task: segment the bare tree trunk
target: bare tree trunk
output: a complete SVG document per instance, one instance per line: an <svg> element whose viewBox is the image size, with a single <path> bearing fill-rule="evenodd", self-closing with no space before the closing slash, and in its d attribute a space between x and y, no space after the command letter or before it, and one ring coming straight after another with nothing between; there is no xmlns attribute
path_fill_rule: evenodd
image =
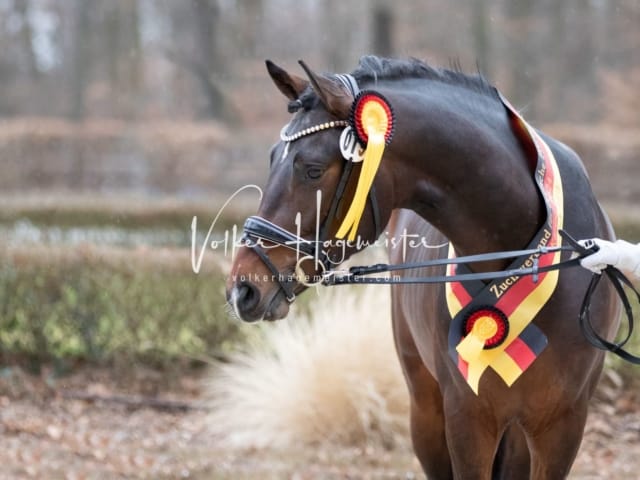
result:
<svg viewBox="0 0 640 480"><path fill-rule="evenodd" d="M593 99L598 98L598 83L595 65L595 61L597 54L597 37L594 33L595 14L593 4L589 2L584 2L573 0L573 10L581 12L576 27L576 39L571 57L573 57L575 63L572 68L573 74L573 83L578 87L576 93L576 105L582 105L576 112L581 120L593 119L600 113ZM588 101L580 101L580 97L590 100Z"/></svg>
<svg viewBox="0 0 640 480"><path fill-rule="evenodd" d="M323 31L326 41L322 42L323 46L323 54L328 69L334 71L343 71L347 69L349 65L348 59L349 51L347 47L351 42L351 32L352 18L349 13L353 7L352 3L346 2L342 0L326 0L317 7L321 16L321 31Z"/></svg>
<svg viewBox="0 0 640 480"><path fill-rule="evenodd" d="M31 4L30 0L14 0L14 7L22 19L22 26L20 30L20 40L27 64L27 72L32 80L36 80L39 76L39 71L35 52L33 46L33 31L29 14L31 8Z"/></svg>
<svg viewBox="0 0 640 480"><path fill-rule="evenodd" d="M264 0L242 0L237 3L240 18L239 20L241 27L242 34L241 39L241 50L240 54L245 57L255 57L257 53L257 49L260 36L260 25L262 25L262 19L264 11Z"/></svg>
<svg viewBox="0 0 640 480"><path fill-rule="evenodd" d="M550 6L550 10L552 19L551 30L549 37L549 43L546 48L555 49L563 53L553 59L555 74L555 80L551 86L552 90L550 95L553 100L553 105L551 106L550 119L557 120L565 112L566 104L566 87L569 77L566 67L566 60L565 41L567 37L567 13L566 2L565 1L555 2Z"/></svg>
<svg viewBox="0 0 640 480"><path fill-rule="evenodd" d="M216 0L191 0L192 7L195 20L196 50L196 58L191 69L200 82L207 100L206 116L212 118L224 118L224 96L216 82L216 73L221 71L221 60L217 50L216 33L219 28L220 12Z"/></svg>
<svg viewBox="0 0 640 480"><path fill-rule="evenodd" d="M488 9L486 0L472 0L472 26L476 60L480 71L489 78L491 75L491 65L490 61L491 53L490 30Z"/></svg>
<svg viewBox="0 0 640 480"><path fill-rule="evenodd" d="M140 15L140 6L138 0L121 0L119 6L125 21L126 28L125 30L127 51L125 51L126 67L125 71L127 75L125 80L128 90L135 93L141 89L143 78L143 71L141 59L142 51L140 25L141 20Z"/></svg>
<svg viewBox="0 0 640 480"><path fill-rule="evenodd" d="M114 97L124 101L112 103L113 115L130 118L135 116L138 109L138 94L142 87L143 75L141 52L139 5L138 0L111 0L104 15L103 25L104 31L103 41L100 46L100 50L107 61L107 68L110 90Z"/></svg>
<svg viewBox="0 0 640 480"><path fill-rule="evenodd" d="M535 110L536 106L535 98L537 92L538 58L535 47L535 41L532 24L533 18L534 3L530 0L507 0L507 12L510 25L510 37L509 53L511 69L511 96L516 106L526 106L526 115L530 118L534 118L536 114Z"/></svg>
<svg viewBox="0 0 640 480"><path fill-rule="evenodd" d="M71 99L71 110L70 114L71 118L78 121L83 119L86 113L85 102L85 96L88 80L90 65L89 44L90 18L89 13L91 2L84 0L76 0L75 3L74 33L72 41L72 56Z"/></svg>
<svg viewBox="0 0 640 480"><path fill-rule="evenodd" d="M90 10L92 3L85 0L76 0L75 4L72 43L72 75L70 83L71 89L71 118L79 124L85 119L86 113L85 97L89 81L90 65ZM86 161L84 147L81 141L75 141L71 154L73 161L72 173L68 178L68 186L72 189L81 189L84 185L86 174Z"/></svg>
<svg viewBox="0 0 640 480"><path fill-rule="evenodd" d="M387 57L392 56L394 51L393 38L393 13L387 4L379 4L373 7L372 14L372 49L374 54Z"/></svg>
<svg viewBox="0 0 640 480"><path fill-rule="evenodd" d="M109 5L109 9L105 12L103 21L104 29L104 53L107 65L106 66L109 82L112 88L119 83L119 71L120 43L120 31L121 29L119 12L117 8L117 4L114 2Z"/></svg>

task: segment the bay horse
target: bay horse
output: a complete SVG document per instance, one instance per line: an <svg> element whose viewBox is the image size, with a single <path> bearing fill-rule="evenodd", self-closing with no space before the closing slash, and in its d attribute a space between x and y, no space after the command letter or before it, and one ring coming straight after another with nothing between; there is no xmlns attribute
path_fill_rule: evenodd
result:
<svg viewBox="0 0 640 480"><path fill-rule="evenodd" d="M440 248L400 248L400 242L390 242L389 254L392 261L413 262L449 256L464 256L524 248L544 230L543 241L559 243L558 222L576 238L614 238L610 223L594 197L586 171L577 155L564 144L530 127L482 76L436 68L417 60L386 59L366 55L350 75L318 74L301 62L307 78L294 75L267 60L267 71L278 89L287 97L291 120L272 149L270 173L257 215L245 223L246 243L235 256L227 284L227 300L243 321L273 320L285 317L295 296L308 287L300 273L315 274L338 263L376 239L384 229L390 238L413 238ZM480 327L456 331L451 301L458 288L494 290L497 298L517 281L510 278L499 282L392 285L392 319L395 344L409 390L411 438L416 455L429 479L558 479L567 477L582 440L589 402L602 369L604 353L588 344L577 325L581 299L591 277L588 271L574 267L558 273L543 302L529 298L529 326L518 328L501 314L481 313L491 321L489 336L504 326L502 341L513 333L508 349L531 356L513 378L495 365L482 369L472 385L469 378L477 360L459 361L466 348L471 359L489 352L488 336L479 347L463 340L483 334ZM609 286L599 286L592 300L591 311L596 329L609 338L617 332L619 307ZM358 137L358 100L364 92L385 108L373 107L373 118L382 111L383 131L367 130L369 138ZM365 167L361 152L372 150L375 139L379 163L371 175L372 184L358 194ZM361 242L344 242L344 222L357 198L361 198L360 219L351 225ZM511 261L500 259L457 267L475 273L506 269ZM552 195L560 191L560 215L551 220L550 194L543 189L553 183ZM554 176L550 181L536 160L554 157ZM539 347L523 348L527 334L533 328ZM430 274L460 273L443 266L428 268ZM451 336L462 342L452 349ZM527 280L533 289L538 279ZM355 134L358 145L349 140Z"/></svg>

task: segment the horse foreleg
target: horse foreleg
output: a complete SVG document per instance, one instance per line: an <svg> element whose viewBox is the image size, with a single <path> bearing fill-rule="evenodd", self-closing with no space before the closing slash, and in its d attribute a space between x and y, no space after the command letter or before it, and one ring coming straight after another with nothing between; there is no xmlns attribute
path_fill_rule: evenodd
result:
<svg viewBox="0 0 640 480"><path fill-rule="evenodd" d="M531 432L527 432L527 439L530 447L531 459L531 480L554 480L566 478L578 451L582 438L587 416L588 402L585 398L583 402L560 411L555 417L539 425L537 429Z"/></svg>
<svg viewBox="0 0 640 480"><path fill-rule="evenodd" d="M445 413L446 436L452 463L454 478L462 480L470 479L479 480L488 480L492 478L494 462L500 440L504 430L499 428L494 418L486 416L486 412L471 403L464 405L456 399L444 398Z"/></svg>
<svg viewBox="0 0 640 480"><path fill-rule="evenodd" d="M505 432L500 442L495 460L494 461L492 479L497 480L510 480L520 478L525 479L529 479L530 459L529 448L524 433L521 428L517 423L512 423Z"/></svg>
<svg viewBox="0 0 640 480"><path fill-rule="evenodd" d="M420 462L429 480L449 480L453 478L449 453L446 442L444 418L442 406L442 400L437 383L424 367L419 376L414 372L413 380L419 387L419 392L414 391L411 401L411 425L411 435L414 451ZM420 393L416 399L415 393Z"/></svg>
<svg viewBox="0 0 640 480"><path fill-rule="evenodd" d="M411 437L414 451L424 470L430 480L449 480L453 478L450 459L446 441L443 408L442 395L438 383L423 363L401 311L397 308L394 312L394 337L399 358L410 392L411 405L410 416Z"/></svg>

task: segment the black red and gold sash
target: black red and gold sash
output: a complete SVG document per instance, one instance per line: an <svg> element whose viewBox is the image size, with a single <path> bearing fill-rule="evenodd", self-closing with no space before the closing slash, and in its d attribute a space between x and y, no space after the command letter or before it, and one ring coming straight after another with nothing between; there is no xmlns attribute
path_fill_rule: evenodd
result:
<svg viewBox="0 0 640 480"><path fill-rule="evenodd" d="M488 284L478 281L452 282L446 284L446 301L452 320L449 332L449 353L473 391L478 394L479 381L485 370L490 366L510 387L547 346L547 337L532 321L554 292L558 281L559 271L555 270L539 274L496 280ZM529 126L508 102L501 97L507 111L514 132L537 152L534 179L546 203L547 219L528 247L533 248L560 245L559 232L563 225L563 194L561 178L554 156L549 147L533 128ZM559 262L561 252L555 252L519 257L508 268L531 268L536 261L540 267ZM470 273L466 265L449 265L447 275ZM456 255L450 243L449 252L450 257Z"/></svg>

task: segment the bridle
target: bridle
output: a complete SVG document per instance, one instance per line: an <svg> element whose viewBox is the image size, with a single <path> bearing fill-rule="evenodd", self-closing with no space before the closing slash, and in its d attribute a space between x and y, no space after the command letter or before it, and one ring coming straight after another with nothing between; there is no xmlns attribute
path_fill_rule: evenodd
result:
<svg viewBox="0 0 640 480"><path fill-rule="evenodd" d="M301 283L308 283L300 281L300 270L296 275L281 273L271 260L267 252L268 247L263 242L295 250L298 258L297 268L304 260L313 259L322 272L322 282L328 273L333 271L333 266L339 263L338 259L331 254L330 250L321 248L328 238L330 229L335 221L346 190L353 173L353 162L344 162L341 175L327 214L321 224L317 240L308 240L259 216L249 216L244 223L242 240L244 244L255 252L270 271L274 279L285 295L287 302L292 303L295 299L295 287ZM372 214L376 239L380 236L382 232L379 207L374 186L369 193L369 204Z"/></svg>
<svg viewBox="0 0 640 480"><path fill-rule="evenodd" d="M304 260L313 259L322 272L322 280L338 262L337 258L331 256L329 249L320 248L328 238L330 231L336 220L348 186L354 177L354 161L345 158L338 183L327 213L320 226L317 240L311 241L303 238L259 216L251 216L244 222L242 242L254 251L269 270L283 292L288 303L292 303L296 298L295 289L301 284L309 285L300 279L302 271L299 267ZM280 138L285 144L283 155L287 155L289 144L307 136L330 129L341 128L349 128L350 124L347 120L334 120L309 127L291 134L286 133L290 124L285 125L280 133ZM288 248L296 251L298 260L294 274L285 274L279 270L271 260L266 250L271 247L264 245L265 241L277 246ZM368 203L372 216L376 239L381 235L383 228L374 184L369 191ZM359 92L359 88L354 77L346 74L334 76L351 94L355 99Z"/></svg>

